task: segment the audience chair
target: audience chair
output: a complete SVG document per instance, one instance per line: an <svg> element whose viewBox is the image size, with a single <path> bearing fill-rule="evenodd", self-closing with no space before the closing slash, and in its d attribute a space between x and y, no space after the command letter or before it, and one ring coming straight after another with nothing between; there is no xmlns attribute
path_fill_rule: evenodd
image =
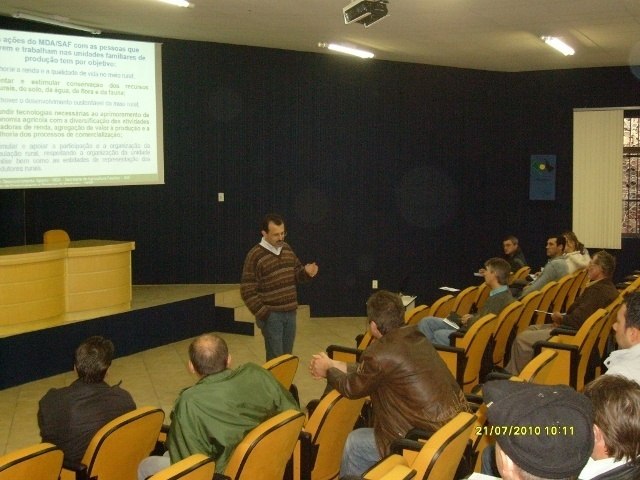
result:
<svg viewBox="0 0 640 480"><path fill-rule="evenodd" d="M505 364L505 356L510 337L513 335L515 328L524 307L523 303L516 301L510 304L502 310L498 316L497 325L494 337L494 343L492 359L493 366L503 367Z"/></svg>
<svg viewBox="0 0 640 480"><path fill-rule="evenodd" d="M40 443L23 448L6 454L0 457L0 480L58 480L62 466L64 453L59 448L52 444L48 443Z"/></svg>
<svg viewBox="0 0 640 480"><path fill-rule="evenodd" d="M470 286L459 292L455 299L452 310L462 316L470 312L477 298L478 288L477 284L474 286Z"/></svg>
<svg viewBox="0 0 640 480"><path fill-rule="evenodd" d="M552 303L556 296L560 284L555 281L551 281L544 286L540 291L542 294L538 307L539 313L538 311L533 324L541 325L547 322L548 318L548 314L544 312L550 312L552 308Z"/></svg>
<svg viewBox="0 0 640 480"><path fill-rule="evenodd" d="M480 310L483 306L489 296L490 292L490 287L485 283L483 283L478 286L476 298L474 303L476 310Z"/></svg>
<svg viewBox="0 0 640 480"><path fill-rule="evenodd" d="M559 286L558 285L557 291L552 303L553 307L553 312L561 312L566 311L565 303L568 293L576 278L580 272L575 272L572 274L568 274L561 278L558 282Z"/></svg>
<svg viewBox="0 0 640 480"><path fill-rule="evenodd" d="M624 294L636 291L640 286L640 276L639 276L632 281L624 286L621 293L624 297Z"/></svg>
<svg viewBox="0 0 640 480"><path fill-rule="evenodd" d="M170 466L151 476L148 480L212 480L215 472L215 463L213 459L203 454L194 454Z"/></svg>
<svg viewBox="0 0 640 480"><path fill-rule="evenodd" d="M294 454L294 480L329 480L337 478L339 473L341 458L347 436L352 431L365 402L366 398L354 399L348 399L335 390L331 390L319 403L305 424Z"/></svg>
<svg viewBox="0 0 640 480"><path fill-rule="evenodd" d="M544 294L540 291L532 291L519 301L523 304L523 308L515 326L515 333L514 337L529 327L537 316L536 308L537 310ZM510 353L510 347L513 339L510 339L506 351Z"/></svg>
<svg viewBox="0 0 640 480"><path fill-rule="evenodd" d="M271 480L279 480L283 478L287 464L292 455L295 446L301 432L305 417L301 412L294 410L287 410L262 423L248 433L245 437L237 446L230 458L225 470L224 475L232 480L254 480L258 479Z"/></svg>
<svg viewBox="0 0 640 480"><path fill-rule="evenodd" d="M101 480L136 480L138 464L153 451L161 429L164 418L163 409L151 407L142 407L121 416L103 426L93 437L82 459L81 464L75 465L65 461L60 480L88 480L97 478Z"/></svg>
<svg viewBox="0 0 640 480"><path fill-rule="evenodd" d="M552 374L557 373L559 369L566 368L565 374L568 378L568 364L559 364L558 360L560 359L557 351L553 349L543 349L540 353L527 363L518 376L521 379L526 382L546 385L550 385L554 384Z"/></svg>
<svg viewBox="0 0 640 480"><path fill-rule="evenodd" d="M472 389L480 382L480 371L485 350L488 346L497 325L497 317L493 314L487 314L479 319L465 332L453 331L450 336L451 346L433 344L437 351L458 382L465 393L471 393Z"/></svg>
<svg viewBox="0 0 640 480"><path fill-rule="evenodd" d="M370 331L367 327L366 333L359 335L356 339L357 346L355 348L336 345L329 345L326 349L328 356L334 360L343 361L347 363L355 363L359 361L360 356L365 349L375 340Z"/></svg>
<svg viewBox="0 0 640 480"><path fill-rule="evenodd" d="M531 269L529 266L524 266L519 268L516 272L512 272L509 277L508 284L511 285L514 281L519 280L525 280Z"/></svg>
<svg viewBox="0 0 640 480"><path fill-rule="evenodd" d="M62 243L70 243L70 238L68 234L65 230L58 229L49 230L44 232L43 237L43 244Z"/></svg>
<svg viewBox="0 0 640 480"><path fill-rule="evenodd" d="M451 293L439 298L429 307L429 312L427 316L432 316L442 318L447 317L452 310L455 298Z"/></svg>
<svg viewBox="0 0 640 480"><path fill-rule="evenodd" d="M416 471L410 468L405 465L396 465L388 472L382 476L379 480L408 480L416 478Z"/></svg>
<svg viewBox="0 0 640 480"><path fill-rule="evenodd" d="M565 311L568 310L575 300L581 293L583 289L583 285L588 281L587 269L582 269L576 272L574 280L571 285L568 291L565 302Z"/></svg>
<svg viewBox="0 0 640 480"><path fill-rule="evenodd" d="M616 320L618 312L622 305L624 298L621 294L611 304L606 307L607 312L607 316L604 322L596 344L596 349L598 357L593 374L594 378L598 376L602 373L603 366L603 362L608 356L613 344L609 342L612 338L612 327Z"/></svg>
<svg viewBox="0 0 640 480"><path fill-rule="evenodd" d="M465 412L461 412L434 433L423 443L411 440L403 439L394 442L391 449L396 452L383 459L364 473L363 478L367 480L380 480L393 469L399 465L416 471L415 478L422 479L445 480L453 480L472 432L476 419L475 415Z"/></svg>
<svg viewBox="0 0 640 480"><path fill-rule="evenodd" d="M583 391L590 358L607 315L607 309L597 309L584 323L577 331L559 328L552 330L552 337L547 341L534 344L534 355L538 355L543 349L555 349L558 353L558 365L569 365L569 377L566 378L566 368L557 368L549 375L549 381L553 384L567 384L579 391Z"/></svg>
<svg viewBox="0 0 640 480"><path fill-rule="evenodd" d="M416 324L423 318L427 315L429 311L429 307L424 304L415 307L405 312L404 320L406 325L412 325Z"/></svg>
<svg viewBox="0 0 640 480"><path fill-rule="evenodd" d="M299 364L299 357L289 354L285 354L268 361L262 365L266 370L270 371L275 378L281 383L284 388L291 392L295 400L299 403L298 389L293 383Z"/></svg>

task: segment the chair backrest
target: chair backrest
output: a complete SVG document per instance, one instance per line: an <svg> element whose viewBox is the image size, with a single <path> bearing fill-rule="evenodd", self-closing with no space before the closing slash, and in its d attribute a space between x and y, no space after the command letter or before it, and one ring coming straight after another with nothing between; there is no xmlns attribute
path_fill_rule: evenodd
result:
<svg viewBox="0 0 640 480"><path fill-rule="evenodd" d="M546 284L541 290L542 294L538 308L541 312L538 312L534 323L538 325L544 324L548 316L543 312L551 311L551 306L554 299L556 297L557 291L559 287L559 283L555 281L551 281Z"/></svg>
<svg viewBox="0 0 640 480"><path fill-rule="evenodd" d="M517 280L521 280L525 279L530 272L530 270L531 270L529 266L524 266L519 268L516 272L514 272L510 275L508 283L511 284L515 281Z"/></svg>
<svg viewBox="0 0 640 480"><path fill-rule="evenodd" d="M625 287L621 293L624 297L624 294L636 291L640 286L640 276L639 276L633 280L630 284Z"/></svg>
<svg viewBox="0 0 640 480"><path fill-rule="evenodd" d="M406 311L404 319L406 325L413 325L417 323L428 314L429 310L428 306L424 304L415 307L411 309Z"/></svg>
<svg viewBox="0 0 640 480"><path fill-rule="evenodd" d="M481 309L489 296L491 289L486 283L483 283L478 286L476 298L475 302L474 302L477 310Z"/></svg>
<svg viewBox="0 0 640 480"><path fill-rule="evenodd" d="M433 303L429 308L429 312L427 316L433 316L437 317L442 318L446 317L452 311L453 305L455 301L455 297L451 294L447 294L433 302Z"/></svg>
<svg viewBox="0 0 640 480"><path fill-rule="evenodd" d="M281 383L284 388L288 390L292 384L299 365L299 357L289 354L284 354L268 361L262 365L263 368L271 372L274 377Z"/></svg>
<svg viewBox="0 0 640 480"><path fill-rule="evenodd" d="M203 454L194 454L164 469L150 477L148 480L212 480L215 472L215 464L214 459Z"/></svg>
<svg viewBox="0 0 640 480"><path fill-rule="evenodd" d="M59 448L52 444L48 443L42 443L33 445L8 453L0 457L0 480L57 480L61 471L64 453Z"/></svg>
<svg viewBox="0 0 640 480"><path fill-rule="evenodd" d="M479 382L480 371L482 364L482 358L497 325L497 317L493 314L487 314L476 321L462 337L455 339L455 347L463 348L467 362L464 369L463 382L462 388L465 393L471 393L471 391Z"/></svg>
<svg viewBox="0 0 640 480"><path fill-rule="evenodd" d="M233 480L253 480L257 479L272 480L282 479L288 461L291 456L303 426L305 415L295 410L287 410L267 420L251 430L237 446L230 458L224 473Z"/></svg>
<svg viewBox="0 0 640 480"><path fill-rule="evenodd" d="M602 328L598 336L596 343L596 348L601 361L605 359L605 352L608 341L612 331L612 327L616 320L618 312L622 305L624 296L620 295L606 307L607 313L606 318L602 324ZM600 374L602 369L598 365L595 372L596 376Z"/></svg>
<svg viewBox="0 0 640 480"><path fill-rule="evenodd" d="M538 308L543 295L541 291L532 291L519 301L524 305L515 327L516 331L516 335L524 331L537 317L537 313L534 311Z"/></svg>
<svg viewBox="0 0 640 480"><path fill-rule="evenodd" d="M340 468L340 462L347 436L353 429L367 397L356 399L348 399L335 390L323 397L304 426L304 431L310 435L310 445L315 457L308 465L300 465L300 468L309 468L311 474L306 477L315 480L325 480L337 478Z"/></svg>
<svg viewBox="0 0 640 480"><path fill-rule="evenodd" d="M587 280L587 275L588 271L586 268L577 271L574 275L574 279L570 287L565 300L565 312L571 306L581 291L583 286Z"/></svg>
<svg viewBox="0 0 640 480"><path fill-rule="evenodd" d="M461 412L439 429L426 441L410 467L418 472L415 478L439 480L453 480L476 420L476 416L466 412Z"/></svg>
<svg viewBox="0 0 640 480"><path fill-rule="evenodd" d="M569 291L575 280L577 275L579 275L579 271L574 273L565 275L561 279L557 280L559 285L555 296L552 303L554 312L560 312L565 311L564 304Z"/></svg>
<svg viewBox="0 0 640 480"><path fill-rule="evenodd" d="M503 366L505 354L509 339L521 314L521 312L524 306L521 302L515 301L505 307L498 316L496 330L494 336L494 346L492 360L494 366Z"/></svg>
<svg viewBox="0 0 640 480"><path fill-rule="evenodd" d="M527 364L522 370L518 376L522 380L527 382L548 385L554 384L551 378L551 374L558 368L569 368L568 364L563 366L558 364L557 360L559 359L557 351L550 349L543 350L531 360Z"/></svg>
<svg viewBox="0 0 640 480"><path fill-rule="evenodd" d="M60 243L66 243L70 242L70 238L68 234L65 230L57 229L53 229L44 232L43 237L43 244Z"/></svg>
<svg viewBox="0 0 640 480"><path fill-rule="evenodd" d="M568 361L571 367L571 384L577 391L583 391L585 376L586 375L590 357L602 328L602 326L607 316L607 310L602 308L592 314L582 325L575 335L558 335L550 339L555 342L575 346L575 352L574 356L576 364L571 361L571 355L559 350L559 355L566 357L558 361Z"/></svg>
<svg viewBox="0 0 640 480"><path fill-rule="evenodd" d="M105 425L93 436L82 459L82 464L87 466L88 478L97 477L101 480L136 480L138 464L153 451L164 420L164 413L162 409L153 407L142 407L118 417Z"/></svg>
<svg viewBox="0 0 640 480"><path fill-rule="evenodd" d="M452 310L459 314L461 316L466 314L470 312L472 306L477 298L477 294L478 286L474 285L466 288L458 293L455 299Z"/></svg>

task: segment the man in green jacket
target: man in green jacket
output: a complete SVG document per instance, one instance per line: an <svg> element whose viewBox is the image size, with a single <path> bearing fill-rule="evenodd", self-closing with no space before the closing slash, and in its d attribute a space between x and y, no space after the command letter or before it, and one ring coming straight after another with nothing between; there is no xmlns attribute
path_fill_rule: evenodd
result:
<svg viewBox="0 0 640 480"><path fill-rule="evenodd" d="M202 453L215 459L217 472L222 474L235 448L248 432L267 419L286 410L299 408L292 396L268 371L253 363L247 363L235 369L229 369L231 360L226 343L222 338L214 334L204 334L194 339L189 348L189 370L200 378L196 384L183 390L176 401L171 417L171 423L167 440L168 452L163 456L153 456L143 460L138 469L138 479L142 480L162 469L195 453Z"/></svg>

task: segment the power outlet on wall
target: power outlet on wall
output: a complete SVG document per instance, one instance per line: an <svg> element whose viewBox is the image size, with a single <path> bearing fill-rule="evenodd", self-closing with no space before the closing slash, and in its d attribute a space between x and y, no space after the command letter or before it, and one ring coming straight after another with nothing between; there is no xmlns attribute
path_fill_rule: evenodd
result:
<svg viewBox="0 0 640 480"><path fill-rule="evenodd" d="M372 279L372 289L378 289L378 280L374 279L373 281Z"/></svg>

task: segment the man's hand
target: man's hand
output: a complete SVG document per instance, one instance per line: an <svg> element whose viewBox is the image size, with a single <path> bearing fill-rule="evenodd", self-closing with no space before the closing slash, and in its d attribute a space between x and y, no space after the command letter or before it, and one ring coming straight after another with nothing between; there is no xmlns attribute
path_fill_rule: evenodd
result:
<svg viewBox="0 0 640 480"><path fill-rule="evenodd" d="M463 326L467 326L466 325L471 317L472 319L472 314L466 314L461 317L461 322Z"/></svg>
<svg viewBox="0 0 640 480"><path fill-rule="evenodd" d="M306 264L304 267L306 273L311 277L315 277L317 274L319 269L318 265L314 262L312 263Z"/></svg>
<svg viewBox="0 0 640 480"><path fill-rule="evenodd" d="M309 368L310 373L314 379L319 379L326 378L326 374L329 368L333 367L333 360L329 358L325 352L321 352L321 353L313 355L310 363Z"/></svg>
<svg viewBox="0 0 640 480"><path fill-rule="evenodd" d="M561 326L563 317L559 312L553 312L551 315L551 319L553 324L556 326Z"/></svg>

